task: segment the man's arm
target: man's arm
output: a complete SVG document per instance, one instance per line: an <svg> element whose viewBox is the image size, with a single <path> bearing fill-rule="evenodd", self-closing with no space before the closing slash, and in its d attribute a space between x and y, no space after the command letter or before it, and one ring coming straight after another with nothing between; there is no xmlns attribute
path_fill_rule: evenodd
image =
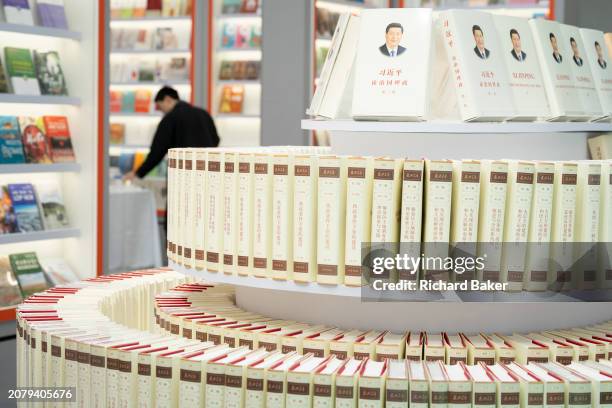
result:
<svg viewBox="0 0 612 408"><path fill-rule="evenodd" d="M158 126L151 145L149 153L146 159L135 173L139 178L143 178L162 161L171 145L173 121L167 116L160 121Z"/></svg>
<svg viewBox="0 0 612 408"><path fill-rule="evenodd" d="M219 145L220 139L218 135L214 121L211 116L208 112L204 111L205 112L207 125L209 131L210 139L210 147L216 147Z"/></svg>

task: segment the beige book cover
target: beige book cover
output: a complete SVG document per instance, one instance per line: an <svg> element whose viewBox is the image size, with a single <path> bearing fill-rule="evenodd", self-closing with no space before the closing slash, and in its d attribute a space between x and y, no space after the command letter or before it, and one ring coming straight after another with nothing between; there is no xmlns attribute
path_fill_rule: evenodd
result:
<svg viewBox="0 0 612 408"><path fill-rule="evenodd" d="M460 362L467 363L468 349L464 339L460 334L452 334L444 333L443 336L445 348L445 363L450 365L454 365Z"/></svg>
<svg viewBox="0 0 612 408"><path fill-rule="evenodd" d="M520 401L521 385L516 375L512 374L504 367L499 364L489 365L490 366L480 365L485 367L488 373L493 376L497 388L496 397L496 405L512 408L520 408Z"/></svg>
<svg viewBox="0 0 612 408"><path fill-rule="evenodd" d="M195 235L195 231L194 227L195 221L195 200L196 196L195 183L195 153L194 149L185 149L183 154L184 160L184 172L182 189L183 199L183 215L184 225L182 237L183 247L183 263L185 267L190 269L195 267L195 253L193 247Z"/></svg>
<svg viewBox="0 0 612 408"><path fill-rule="evenodd" d="M358 403L358 408L381 408L385 406L385 384L388 368L386 361L382 362L379 361L367 360L360 370L360 374L358 382L359 386Z"/></svg>
<svg viewBox="0 0 612 408"><path fill-rule="evenodd" d="M588 61L595 87L598 93L605 119L609 120L612 113L612 68L609 67L610 62L610 58L606 50L605 41L603 32L586 28L579 29L585 54L582 58Z"/></svg>
<svg viewBox="0 0 612 408"><path fill-rule="evenodd" d="M443 408L448 405L449 387L449 379L447 375L442 361L428 361L424 363L428 382L429 384L429 395L430 407L435 408Z"/></svg>
<svg viewBox="0 0 612 408"><path fill-rule="evenodd" d="M520 401L520 407L529 406L534 406L543 408L547 406L545 401L546 387L546 383L538 376L534 374L523 366L516 363L511 363L505 366L508 372L515 376L521 384Z"/></svg>
<svg viewBox="0 0 612 408"><path fill-rule="evenodd" d="M246 368L245 397L245 406L260 408L264 408L266 403L267 377L267 371L270 367L274 367L281 363L287 359L293 359L295 354L291 353L287 355L282 354L280 351L268 354L263 360L255 363L253 363Z"/></svg>
<svg viewBox="0 0 612 408"><path fill-rule="evenodd" d="M284 408L287 391L287 371L292 367L301 361L310 357L310 356L293 355L276 366L271 367L267 370L266 381L266 390L265 394L266 402L265 406L271 408Z"/></svg>
<svg viewBox="0 0 612 408"><path fill-rule="evenodd" d="M405 359L415 361L421 361L423 352L423 339L421 333L417 332L409 332L407 336L406 342Z"/></svg>
<svg viewBox="0 0 612 408"><path fill-rule="evenodd" d="M610 404L612 396L612 374L610 374L609 370L600 370L578 363L572 363L568 368L587 379L591 382L591 392L593 404L596 407L604 407Z"/></svg>
<svg viewBox="0 0 612 408"><path fill-rule="evenodd" d="M399 359L404 357L408 333L396 333L386 332L380 341L375 346L375 357L376 361L383 361L387 359Z"/></svg>
<svg viewBox="0 0 612 408"><path fill-rule="evenodd" d="M574 359L574 351L571 345L565 341L549 338L538 333L530 333L523 336L547 347L549 351L549 361L553 361L565 365L570 364Z"/></svg>
<svg viewBox="0 0 612 408"><path fill-rule="evenodd" d="M244 358L240 358L231 362L226 366L225 379L225 394L224 399L225 407L232 408L242 408L245 404L245 389L247 382L246 378L247 368L251 365L265 360L265 359L272 354L262 350L255 350L244 356Z"/></svg>
<svg viewBox="0 0 612 408"><path fill-rule="evenodd" d="M449 381L448 386L448 407L459 408L466 408L475 405L488 407L495 406L495 389L494 384L486 375L481 375L481 370L484 371L481 366L475 366L467 367L462 363L455 365L451 365L443 366Z"/></svg>
<svg viewBox="0 0 612 408"><path fill-rule="evenodd" d="M345 360L353 357L354 351L354 343L355 343L365 337L368 331L358 330L352 330L345 333L341 336L331 341L329 346L330 354L334 355L340 359Z"/></svg>
<svg viewBox="0 0 612 408"><path fill-rule="evenodd" d="M293 247L293 213L294 205L293 200L294 174L290 171L293 167L293 155L289 154L275 154L272 159L273 164L272 209L272 229L273 233L272 246L272 278L282 280L292 279Z"/></svg>
<svg viewBox="0 0 612 408"><path fill-rule="evenodd" d="M408 406L409 390L409 382L407 361L403 359L389 359L388 364L387 375L385 389L385 406L391 408L399 408Z"/></svg>
<svg viewBox="0 0 612 408"><path fill-rule="evenodd" d="M421 336L423 340L424 346L424 360L429 361L445 361L445 354L444 339L442 333L430 333L422 332Z"/></svg>
<svg viewBox="0 0 612 408"><path fill-rule="evenodd" d="M507 342L501 337L495 334L485 335L481 333L481 337L482 336L492 345L496 352L495 361L499 363L507 364L516 360L516 350Z"/></svg>
<svg viewBox="0 0 612 408"><path fill-rule="evenodd" d="M598 254L599 256L597 270L597 280L596 287L609 289L612 288L612 161L608 160L601 163L600 192L600 220L599 240L604 243L602 248Z"/></svg>
<svg viewBox="0 0 612 408"><path fill-rule="evenodd" d="M471 365L483 363L487 365L491 365L495 364L496 358L496 353L495 349L489 341L483 336L479 334L475 334L467 335L462 335L467 346L468 355L467 356L467 363Z"/></svg>
<svg viewBox="0 0 612 408"><path fill-rule="evenodd" d="M322 357L315 357L310 355L309 357L299 362L297 366L291 367L287 372L287 393L285 403L287 407L308 408L312 407L313 391L313 377L315 373L327 360Z"/></svg>
<svg viewBox="0 0 612 408"><path fill-rule="evenodd" d="M547 345L518 334L514 335L509 335L499 336L501 337L516 350L516 362L523 364L527 364L533 362L548 362L550 358L550 353Z"/></svg>
<svg viewBox="0 0 612 408"><path fill-rule="evenodd" d="M375 354L376 346L382 339L387 332L383 331L370 331L361 338L356 341L353 345L353 358L363 360L367 358L374 359Z"/></svg>
<svg viewBox="0 0 612 408"><path fill-rule="evenodd" d="M336 394L335 384L337 373L341 370L345 363L345 361L339 359L332 355L314 374L313 379L313 408L333 408Z"/></svg>
<svg viewBox="0 0 612 408"><path fill-rule="evenodd" d="M339 284L344 282L345 221L346 187L347 173L346 158L339 156L322 156L319 160L318 200L317 249L317 282L327 284Z"/></svg>
<svg viewBox="0 0 612 408"><path fill-rule="evenodd" d="M238 154L234 152L225 152L223 158L223 165L222 169L223 181L223 192L222 211L223 215L222 242L223 254L222 258L223 266L223 273L227 275L237 275L237 260L236 256L237 248L237 238L238 202L237 198L238 190Z"/></svg>
<svg viewBox="0 0 612 408"><path fill-rule="evenodd" d="M326 357L330 355L330 343L335 340L341 338L346 332L345 330L336 328L325 331L317 335L309 337L303 339L302 344L304 354L311 353L316 357Z"/></svg>
<svg viewBox="0 0 612 408"><path fill-rule="evenodd" d="M608 160L612 159L612 134L605 134L602 135L591 137L587 139L590 154L590 158L594 160Z"/></svg>
<svg viewBox="0 0 612 408"><path fill-rule="evenodd" d="M253 260L253 206L254 184L254 155L251 153L238 153L238 173L237 216L237 251L236 255L237 273L241 276L247 276L252 274Z"/></svg>
<svg viewBox="0 0 612 408"><path fill-rule="evenodd" d="M215 407L223 407L227 406L225 399L225 392L227 379L226 375L229 364L245 358L250 352L249 348L243 347L244 348L228 349L223 355L218 358L214 358L206 362L205 369L206 376L205 387L205 398L206 406ZM231 384L232 379L229 380Z"/></svg>
<svg viewBox="0 0 612 408"><path fill-rule="evenodd" d="M573 361L584 361L589 359L589 348L584 342L578 341L572 341L568 343L572 346L573 352ZM553 331L549 332L540 332L541 335L556 341L567 342L567 341L566 337L556 332Z"/></svg>
<svg viewBox="0 0 612 408"><path fill-rule="evenodd" d="M547 372L551 377L555 377L561 379L564 386L564 394L566 406L584 408L592 406L593 397L591 389L591 381L582 375L556 363L543 363L537 365ZM548 383L547 381L547 400L548 398ZM535 368L530 366L528 369L535 370ZM560 394L561 392L556 393Z"/></svg>
<svg viewBox="0 0 612 408"><path fill-rule="evenodd" d="M205 244L206 242L207 196L206 152L200 149L195 151L194 177L194 192L195 197L194 206L194 216L193 223L194 227L193 248L193 256L195 268L199 270L205 269L206 265L206 256L205 258L206 248Z"/></svg>
<svg viewBox="0 0 612 408"><path fill-rule="evenodd" d="M168 259L173 261L175 260L174 253L175 255L174 246L175 245L174 238L176 233L175 220L175 202L178 194L175 190L176 186L175 176L176 168L176 149L170 149L168 152L168 180L167 195L168 199L167 214L168 229L167 234L167 253Z"/></svg>
<svg viewBox="0 0 612 408"><path fill-rule="evenodd" d="M335 388L335 407L340 408L355 408L358 400L358 374L360 372L366 361L361 361L353 359L349 359L336 375Z"/></svg>
<svg viewBox="0 0 612 408"><path fill-rule="evenodd" d="M405 159L403 167L403 173L402 186L400 234L399 254L406 254L411 257L416 258L420 256L422 231L423 201L423 160L413 160ZM399 280L417 280L419 275L419 270L411 271L401 270L398 274Z"/></svg>
<svg viewBox="0 0 612 408"><path fill-rule="evenodd" d="M292 268L293 280L301 282L311 282L315 280L316 273L317 219L318 160L317 155L295 155L292 172L294 181L293 200L293 222L294 238L290 240L293 244L293 263Z"/></svg>
<svg viewBox="0 0 612 408"><path fill-rule="evenodd" d="M272 169L271 158L268 154L255 153L254 164L253 228L253 274L257 277L268 277L271 275L272 223Z"/></svg>
<svg viewBox="0 0 612 408"><path fill-rule="evenodd" d="M177 151L177 172L176 177L177 193L178 197L176 201L177 205L176 210L176 220L177 232L176 237L177 244L176 261L179 265L183 265L183 243L185 236L184 232L186 227L185 210L186 206L185 199L186 195L185 186L186 175L185 164L185 149L181 149Z"/></svg>
<svg viewBox="0 0 612 408"><path fill-rule="evenodd" d="M345 278L344 283L349 286L360 286L362 282L362 270L363 242L370 242L372 218L372 186L374 170L372 157L347 157L347 164L346 223L345 244Z"/></svg>
<svg viewBox="0 0 612 408"><path fill-rule="evenodd" d="M429 386L425 370L425 363L421 361L407 361L408 368L409 388L409 406L417 408L429 408Z"/></svg>
<svg viewBox="0 0 612 408"><path fill-rule="evenodd" d="M318 325L316 326L312 326L299 331L298 333L293 333L282 337L280 343L281 341L281 351L284 353L295 351L301 354L308 354L303 351L303 343L306 339L315 338L319 336L329 330L331 328L323 325Z"/></svg>
<svg viewBox="0 0 612 408"><path fill-rule="evenodd" d="M206 247L206 267L209 272L221 272L223 265L222 261L223 241L223 222L224 218L223 207L224 195L220 193L224 191L223 182L223 153L210 151L209 150L207 160L207 206Z"/></svg>

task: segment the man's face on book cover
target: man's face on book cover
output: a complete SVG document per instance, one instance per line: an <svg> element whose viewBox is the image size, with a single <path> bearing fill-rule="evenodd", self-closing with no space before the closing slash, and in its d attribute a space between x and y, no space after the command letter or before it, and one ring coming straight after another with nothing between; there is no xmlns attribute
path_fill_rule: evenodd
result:
<svg viewBox="0 0 612 408"><path fill-rule="evenodd" d="M386 44L388 49L396 49L399 45L402 38L403 33L401 28L397 27L391 27L386 33L385 38L386 40Z"/></svg>

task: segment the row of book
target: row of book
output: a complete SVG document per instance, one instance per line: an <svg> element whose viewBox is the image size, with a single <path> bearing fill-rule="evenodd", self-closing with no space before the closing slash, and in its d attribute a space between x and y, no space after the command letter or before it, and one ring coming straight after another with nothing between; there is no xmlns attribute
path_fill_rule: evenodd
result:
<svg viewBox="0 0 612 408"><path fill-rule="evenodd" d="M44 52L32 51L24 48L4 47L4 60L7 70L6 74L0 60L0 93L12 93L20 95L68 95L66 82L60 62L59 54L55 51Z"/></svg>
<svg viewBox="0 0 612 408"><path fill-rule="evenodd" d="M9 184L0 188L0 234L23 233L46 230L60 229L68 227L69 223L67 214L59 184L52 181L46 181L35 186L30 183Z"/></svg>
<svg viewBox="0 0 612 408"><path fill-rule="evenodd" d="M223 0L221 12L224 14L261 14L262 0Z"/></svg>
<svg viewBox="0 0 612 408"><path fill-rule="evenodd" d="M34 1L22 0L2 0L1 2L4 15L4 21L15 24L32 25L39 25L45 27L68 29L67 18L66 20L64 0L38 0ZM31 11L36 8L36 15ZM35 23L35 16L37 20Z"/></svg>
<svg viewBox="0 0 612 408"><path fill-rule="evenodd" d="M351 117L358 120L413 120L447 119L469 121L570 121L610 120L612 113L612 69L606 43L612 47L612 33L606 40L602 31L580 28L543 19L528 19L464 10L441 11L434 20L431 9L367 9L358 16L346 13L341 16L322 70L320 80L307 114L327 118Z"/></svg>
<svg viewBox="0 0 612 408"><path fill-rule="evenodd" d="M110 90L110 113L150 113L155 111L154 102L152 96L152 91L149 89L140 89L133 91L126 91Z"/></svg>
<svg viewBox="0 0 612 408"><path fill-rule="evenodd" d="M75 159L68 122L66 116L45 116L39 117L19 116L0 116L0 164L17 164L24 163L41 164L74 162Z"/></svg>
<svg viewBox="0 0 612 408"><path fill-rule="evenodd" d="M148 146L151 142L158 125L155 121L142 121L141 123L134 121L129 121L122 122L113 120L110 124L110 137L109 142L111 146L119 146L123 145L136 146Z"/></svg>
<svg viewBox="0 0 612 408"><path fill-rule="evenodd" d="M447 406L449 402L467 408L474 406L553 406L592 407L594 401L606 401L612 377L609 360L573 362L567 367L556 363L531 362L527 365L516 363L442 365L440 361L421 362L392 359L384 360L326 357L291 352L271 351L191 339L149 332L156 323L152 320L153 294L176 286L169 300L176 299L176 295L204 290L212 292L210 296L225 297L227 290L202 283L192 283L183 275L168 270L147 270L95 278L75 284L62 286L30 297L17 309L17 387L73 387L77 389L75 403L79 406L236 406L261 407L358 406L362 407L405 406L428 407L436 404ZM610 332L610 322L596 326Z"/></svg>
<svg viewBox="0 0 612 408"><path fill-rule="evenodd" d="M349 359L383 361L387 359L403 359L417 361L440 361L448 365L465 364L473 365L482 363L488 365L515 362L522 364L537 362L555 362L565 365L585 360L598 361L612 358L612 328L609 324L582 328L560 329L526 333L500 334L438 333L411 331L396 333L386 330L351 329L281 320L244 310L236 306L233 287L228 286L215 286L213 290L209 287L199 289L189 288L177 288L156 296L154 312L157 332L234 347L246 347L252 350L280 351L284 353L312 354L316 357L335 357L341 360Z"/></svg>
<svg viewBox="0 0 612 408"><path fill-rule="evenodd" d="M260 77L261 62L253 60L223 60L221 63L219 73L219 80L258 80Z"/></svg>
<svg viewBox="0 0 612 408"><path fill-rule="evenodd" d="M73 283L79 280L77 276L71 267L63 258L52 257L42 258L40 260L35 252L29 252L25 253L17 253L6 256L0 256L0 306L4 307L18 304L31 295L45 290L50 287L71 283Z"/></svg>
<svg viewBox="0 0 612 408"><path fill-rule="evenodd" d="M335 156L323 147L264 147L255 149L174 149L169 151L168 259L189 268L206 269L210 272L327 284L363 285L364 244L385 244L393 256L405 254L413 258L450 257L449 245L487 259L476 272L476 278L508 283L508 290L545 290L548 284L567 278L576 261L587 253L582 243L612 242L612 177L612 161L549 162L510 160L423 160ZM601 288L610 285L610 261L604 251L600 251L597 265L589 265L596 273L579 271L571 275L571 285L580 288L590 282ZM426 279L438 274L448 279L446 267L421 264L400 279ZM195 208L203 208L203 215L196 216Z"/></svg>
<svg viewBox="0 0 612 408"><path fill-rule="evenodd" d="M185 57L173 57L169 58L157 58L154 60L149 59L133 58L119 61L113 60L110 64L110 79L112 84L153 83L161 83L168 81L185 82L189 80L189 75L190 71L189 64L189 58Z"/></svg>
<svg viewBox="0 0 612 408"><path fill-rule="evenodd" d="M224 85L221 90L219 105L219 113L242 113L244 101L244 96L245 90L243 85Z"/></svg>
<svg viewBox="0 0 612 408"><path fill-rule="evenodd" d="M187 49L190 42L190 31L176 31L171 27L159 27L154 29L147 29L143 28L139 29L115 28L111 28L111 51L116 50L168 50Z"/></svg>
<svg viewBox="0 0 612 408"><path fill-rule="evenodd" d="M261 22L242 21L238 22L229 20L223 24L221 30L221 48L226 49L261 48L262 35L261 26Z"/></svg>
<svg viewBox="0 0 612 408"><path fill-rule="evenodd" d="M116 19L126 19L144 17L169 17L188 16L192 14L193 10L193 0L111 0L110 4L111 18Z"/></svg>

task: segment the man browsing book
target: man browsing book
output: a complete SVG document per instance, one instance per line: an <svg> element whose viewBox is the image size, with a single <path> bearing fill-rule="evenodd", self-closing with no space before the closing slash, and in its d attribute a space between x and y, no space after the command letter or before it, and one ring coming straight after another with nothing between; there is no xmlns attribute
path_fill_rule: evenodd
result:
<svg viewBox="0 0 612 408"><path fill-rule="evenodd" d="M522 49L520 35L516 29L510 29L510 37L512 42L513 48L511 52L512 56L518 61L520 62L524 61L526 57L526 53Z"/></svg>
<svg viewBox="0 0 612 408"><path fill-rule="evenodd" d="M124 176L124 180L132 180L136 177L143 178L163 160L170 148L199 147L216 147L219 143L219 139L213 119L205 110L193 106L186 102L181 101L176 90L165 86L157 94L155 98L156 109L165 113L157 128L147 158L137 170L129 172Z"/></svg>
<svg viewBox="0 0 612 408"><path fill-rule="evenodd" d="M488 59L490 55L490 51L485 47L484 36L483 32L480 26L476 25L472 26L472 31L476 45L474 48L474 51L477 56L482 59Z"/></svg>
<svg viewBox="0 0 612 408"><path fill-rule="evenodd" d="M403 26L399 23L391 23L387 25L385 33L385 44L379 47L380 52L384 55L390 57L395 57L401 55L406 49L400 45L401 40L403 35Z"/></svg>

